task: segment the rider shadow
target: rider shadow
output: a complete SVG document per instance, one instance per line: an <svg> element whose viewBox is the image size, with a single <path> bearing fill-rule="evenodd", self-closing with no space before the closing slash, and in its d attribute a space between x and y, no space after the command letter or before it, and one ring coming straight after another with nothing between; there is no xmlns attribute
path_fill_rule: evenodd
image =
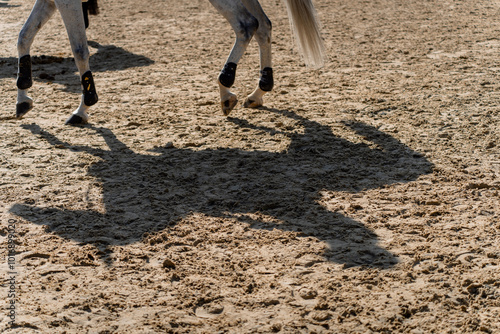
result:
<svg viewBox="0 0 500 334"><path fill-rule="evenodd" d="M40 82L55 82L65 85L64 91L75 93L81 93L81 88L78 80L74 80L74 73L77 69L73 57L39 56L34 55L32 59L33 80ZM90 56L89 63L92 72L119 71L137 67L145 67L155 63L153 60L145 56L132 53L120 47L112 45L103 45L89 40L88 45L98 50ZM5 58L0 58L0 79L5 78L11 78L16 79L18 57L7 57Z"/></svg>
<svg viewBox="0 0 500 334"><path fill-rule="evenodd" d="M432 164L423 157L392 137L369 125L357 122L345 123L346 126L373 144L355 143L333 135L331 128L285 110L266 109L280 117L288 117L298 122L306 130L301 134L289 134L291 141L287 152L249 151L232 148L220 148L195 151L187 148L163 147L154 149L157 155L136 154L107 129L89 126L103 137L110 150L68 144L35 125L23 126L55 146L89 153L102 159L89 168L88 173L101 182L106 214L90 210L65 210L57 208L42 208L25 204L15 204L9 211L33 223L47 225L50 231L68 239L98 247L129 244L140 241L144 234L167 230L181 219L195 212L214 217L237 219L255 229L278 229L298 231L326 242L330 250L323 255L329 260L349 267L364 265L387 269L399 261L395 256L378 245L378 236L361 223L340 213L330 211L318 203L321 190L354 193L395 183L412 181L421 175L431 172ZM246 120L231 118L231 121L241 126L275 133L280 130L250 124ZM253 213L266 214L284 223L274 225L250 218Z"/></svg>

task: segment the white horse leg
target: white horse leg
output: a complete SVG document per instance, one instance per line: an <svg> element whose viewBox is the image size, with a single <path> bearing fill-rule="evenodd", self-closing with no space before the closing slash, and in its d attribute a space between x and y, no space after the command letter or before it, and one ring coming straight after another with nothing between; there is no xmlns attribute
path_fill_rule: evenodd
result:
<svg viewBox="0 0 500 334"><path fill-rule="evenodd" d="M80 105L73 113L71 117L67 119L66 124L83 124L87 123L89 117L87 113L89 107L96 103L98 99L91 71L89 65L89 53L86 36L84 19L82 9L81 0L55 0L56 5L60 13L66 27L76 65L80 74L83 91Z"/></svg>
<svg viewBox="0 0 500 334"><path fill-rule="evenodd" d="M261 6L257 0L242 0L247 9L256 17L259 23L259 27L255 34L255 37L259 45L260 57L260 68L261 74L259 83L257 87L247 98L244 103L244 107L255 108L259 107L263 105L263 95L272 90L274 86L272 64L271 39L272 23L264 12Z"/></svg>
<svg viewBox="0 0 500 334"><path fill-rule="evenodd" d="M30 48L36 35L41 28L50 18L56 10L53 0L37 0L27 20L23 26L20 32L17 45L19 58L17 82L18 92L16 106L16 118L22 118L33 106L33 100L27 95L27 91L32 85L32 76L31 65Z"/></svg>
<svg viewBox="0 0 500 334"><path fill-rule="evenodd" d="M258 20L248 11L240 0L209 0L212 4L228 21L236 34L236 41L224 66L218 78L218 82L220 91L222 111L227 117L237 103L237 98L229 89L234 83L237 64L243 55L249 43L258 27Z"/></svg>

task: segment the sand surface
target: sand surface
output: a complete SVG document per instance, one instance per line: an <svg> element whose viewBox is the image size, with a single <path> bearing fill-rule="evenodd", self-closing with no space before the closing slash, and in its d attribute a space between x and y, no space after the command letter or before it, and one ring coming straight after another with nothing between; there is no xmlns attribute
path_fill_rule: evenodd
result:
<svg viewBox="0 0 500 334"><path fill-rule="evenodd" d="M16 97L17 35L34 1L0 0L0 245L2 281L1 298L9 302L8 222L15 222L16 326L11 328L7 309L0 312L0 333L500 333L500 83L500 2L488 0L392 0L364 1L316 0L329 62L319 71L304 67L293 41L284 5L280 0L261 0L273 23L275 90L265 97L265 108L247 109L240 105L226 118L220 110L216 79L233 43L234 32L208 1L163 0L159 1L101 0L101 15L89 18L90 61L100 99L85 127L64 126L64 121L79 104L81 88L64 26L58 13L43 28L32 47L34 84L30 92L36 106L21 120L14 119ZM256 87L259 72L257 43L253 40L239 66L234 91L242 101Z"/></svg>

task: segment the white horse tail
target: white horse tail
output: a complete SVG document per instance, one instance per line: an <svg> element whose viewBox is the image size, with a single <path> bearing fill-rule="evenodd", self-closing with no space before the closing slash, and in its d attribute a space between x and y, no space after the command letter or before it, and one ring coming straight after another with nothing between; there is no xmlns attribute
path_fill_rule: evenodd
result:
<svg viewBox="0 0 500 334"><path fill-rule="evenodd" d="M324 65L325 57L325 49L320 32L320 26L314 6L311 0L284 0L287 8L290 24L299 48L299 50L302 55L307 66L317 67L321 67Z"/></svg>

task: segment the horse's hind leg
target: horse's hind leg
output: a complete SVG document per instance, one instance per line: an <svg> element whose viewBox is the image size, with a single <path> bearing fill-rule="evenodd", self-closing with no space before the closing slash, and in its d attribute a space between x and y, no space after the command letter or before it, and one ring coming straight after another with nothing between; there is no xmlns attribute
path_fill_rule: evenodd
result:
<svg viewBox="0 0 500 334"><path fill-rule="evenodd" d="M244 103L244 107L256 108L263 105L263 95L272 90L274 85L272 65L271 40L272 24L260 5L257 0L242 0L247 9L258 19L259 24L258 29L255 34L255 37L259 45L260 55L260 74L261 74L258 86L247 98Z"/></svg>
<svg viewBox="0 0 500 334"><path fill-rule="evenodd" d="M88 120L88 116L87 111L93 104L97 103L98 99L91 71L89 65L89 53L85 29L85 25L82 10L81 0L55 0L58 9L65 25L69 38L76 65L80 73L83 92L80 105L73 113L71 117L67 119L66 124L85 124Z"/></svg>
<svg viewBox="0 0 500 334"><path fill-rule="evenodd" d="M88 8L88 1L82 1L82 9L84 17L85 28L87 29L89 27Z"/></svg>
<svg viewBox="0 0 500 334"><path fill-rule="evenodd" d="M32 10L30 15L20 31L17 44L19 60L17 82L18 91L16 107L16 117L20 118L33 108L33 100L27 95L27 91L32 85L32 76L31 65L30 48L36 35L41 28L50 18L56 10L53 0L37 0Z"/></svg>
<svg viewBox="0 0 500 334"><path fill-rule="evenodd" d="M222 111L227 117L237 103L237 98L229 89L234 83L237 64L243 55L259 24L256 18L248 11L240 0L209 0L212 4L228 21L236 34L236 40L228 58L218 78L218 82L220 91Z"/></svg>

